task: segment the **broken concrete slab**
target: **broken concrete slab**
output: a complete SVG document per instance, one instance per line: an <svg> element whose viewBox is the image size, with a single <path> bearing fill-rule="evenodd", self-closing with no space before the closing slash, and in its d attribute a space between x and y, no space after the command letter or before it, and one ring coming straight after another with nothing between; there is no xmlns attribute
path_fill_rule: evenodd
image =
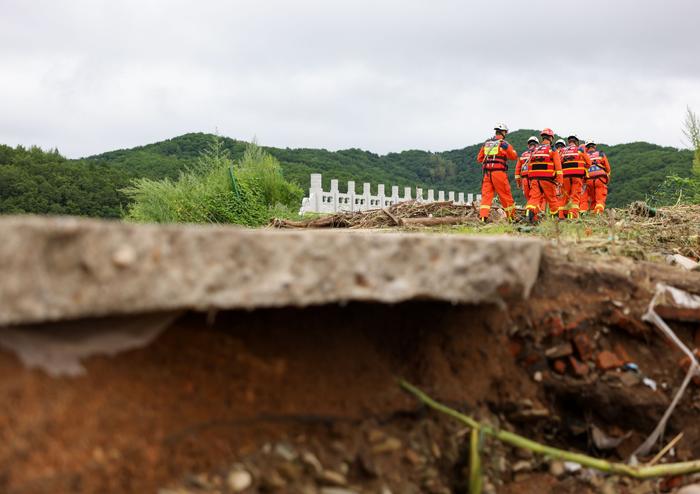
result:
<svg viewBox="0 0 700 494"><path fill-rule="evenodd" d="M284 231L217 226L141 225L84 219L20 216L0 218L3 241L0 245L0 325L7 325L104 316L180 310L208 310L311 305L355 301L399 302L412 299L442 300L457 303L478 304L527 297L537 277L543 244L535 239L424 234L335 231Z"/></svg>

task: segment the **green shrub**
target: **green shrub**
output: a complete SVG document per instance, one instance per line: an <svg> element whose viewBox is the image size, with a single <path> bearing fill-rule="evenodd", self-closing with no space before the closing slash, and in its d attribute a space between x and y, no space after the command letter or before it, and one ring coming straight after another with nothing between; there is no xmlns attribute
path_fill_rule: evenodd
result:
<svg viewBox="0 0 700 494"><path fill-rule="evenodd" d="M235 192L231 177L232 161L221 145L220 140L216 139L201 155L195 163L182 172L176 182L169 179L155 180L144 178L133 181L131 186L124 191L132 202L127 211L125 219L140 222L173 223L232 223L250 226L258 226L266 223L269 217L262 178L251 173L243 174L237 169L234 173L236 183Z"/></svg>
<svg viewBox="0 0 700 494"><path fill-rule="evenodd" d="M284 179L280 162L272 156L254 142L248 144L236 169L237 175L243 181L249 181L254 178L259 180L266 204L272 207L280 204L292 209L299 207L303 196L303 190L297 185Z"/></svg>

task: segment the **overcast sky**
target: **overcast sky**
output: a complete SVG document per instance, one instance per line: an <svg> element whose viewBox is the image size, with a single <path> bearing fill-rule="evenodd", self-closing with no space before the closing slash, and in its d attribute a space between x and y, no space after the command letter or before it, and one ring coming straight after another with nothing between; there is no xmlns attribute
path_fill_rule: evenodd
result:
<svg viewBox="0 0 700 494"><path fill-rule="evenodd" d="M567 2L509 0L476 2L460 0L191 0L0 0L0 143L55 147L71 158L158 141L192 131L214 132L246 141L256 135L260 144L283 147L362 148L381 153L410 149L443 150L459 148L486 139L496 121L506 122L512 129L551 127L559 133L575 132L609 143L641 140L682 147L681 126L687 104L700 114L700 0L631 0Z"/></svg>

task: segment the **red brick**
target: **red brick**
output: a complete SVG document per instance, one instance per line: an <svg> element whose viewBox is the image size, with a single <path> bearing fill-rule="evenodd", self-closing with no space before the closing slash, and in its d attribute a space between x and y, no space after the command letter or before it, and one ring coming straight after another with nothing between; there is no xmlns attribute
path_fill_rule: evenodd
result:
<svg viewBox="0 0 700 494"><path fill-rule="evenodd" d="M551 335L556 337L562 335L565 331L564 324L561 316L554 316L549 318L544 321L545 326L549 327Z"/></svg>
<svg viewBox="0 0 700 494"><path fill-rule="evenodd" d="M642 321L625 315L622 311L615 309L609 317L609 323L626 331L631 334L636 335L647 333L649 329Z"/></svg>
<svg viewBox="0 0 700 494"><path fill-rule="evenodd" d="M599 353L596 358L596 363L599 369L604 370L608 370L615 369L621 367L624 363L620 359L615 353L610 351L604 350Z"/></svg>
<svg viewBox="0 0 700 494"><path fill-rule="evenodd" d="M553 366L555 371L560 374L565 374L567 369L566 363L563 359L559 359L555 361Z"/></svg>
<svg viewBox="0 0 700 494"><path fill-rule="evenodd" d="M569 356L569 362L573 370L574 374L580 377L584 377L588 374L590 369L587 364L580 361L574 356Z"/></svg>
<svg viewBox="0 0 700 494"><path fill-rule="evenodd" d="M623 364L633 362L633 361L627 352L623 345L618 343L614 347L614 351L616 355L620 357L620 358L623 362Z"/></svg>
<svg viewBox="0 0 700 494"><path fill-rule="evenodd" d="M700 309L696 308L686 308L670 306L662 306L664 305L655 307L657 314L663 318L668 319L687 322L700 322Z"/></svg>
<svg viewBox="0 0 700 494"><path fill-rule="evenodd" d="M573 342L579 356L581 360L585 361L590 359L592 355L593 349L590 338L586 333L579 333L574 337Z"/></svg>
<svg viewBox="0 0 700 494"><path fill-rule="evenodd" d="M669 477L662 480L659 485L660 492L668 492L673 491L677 489L683 485L683 477L679 476L674 477Z"/></svg>

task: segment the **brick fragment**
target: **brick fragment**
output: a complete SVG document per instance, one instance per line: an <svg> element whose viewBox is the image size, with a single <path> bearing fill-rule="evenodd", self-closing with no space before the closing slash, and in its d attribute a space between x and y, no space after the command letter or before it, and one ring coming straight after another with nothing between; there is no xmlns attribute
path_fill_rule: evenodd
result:
<svg viewBox="0 0 700 494"><path fill-rule="evenodd" d="M573 371L576 376L580 377L584 377L588 374L590 369L586 363L579 361L575 356L569 356L569 362Z"/></svg>
<svg viewBox="0 0 700 494"><path fill-rule="evenodd" d="M553 367L556 372L562 375L566 373L567 367L566 362L562 359L557 359L554 363Z"/></svg>
<svg viewBox="0 0 700 494"><path fill-rule="evenodd" d="M615 369L621 367L624 363L620 359L615 353L610 351L604 350L599 353L596 358L596 363L598 368L602 370L610 370Z"/></svg>

